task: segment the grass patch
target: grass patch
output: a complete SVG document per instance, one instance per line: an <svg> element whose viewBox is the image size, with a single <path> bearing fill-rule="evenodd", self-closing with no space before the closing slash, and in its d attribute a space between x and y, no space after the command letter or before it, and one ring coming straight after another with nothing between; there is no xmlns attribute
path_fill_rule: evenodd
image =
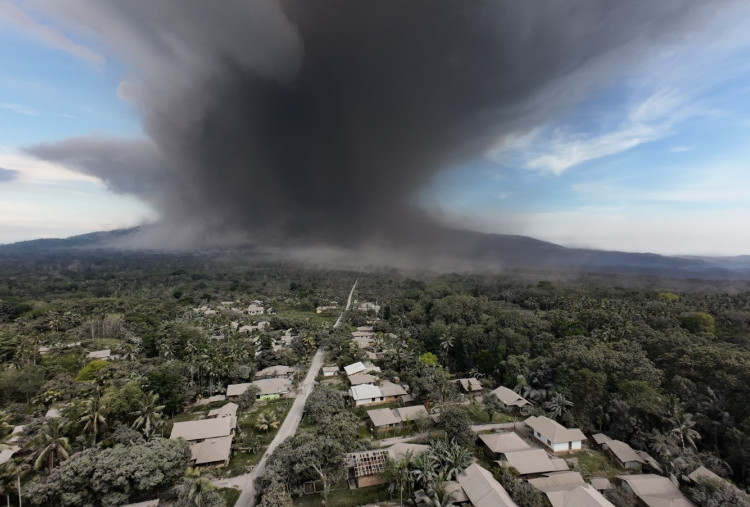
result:
<svg viewBox="0 0 750 507"><path fill-rule="evenodd" d="M330 507L347 507L355 505L362 505L390 500L390 496L387 484L364 488L354 489L337 489L331 492L329 496L327 506ZM294 505L316 507L324 505L322 495L317 494L303 496L293 499Z"/></svg>
<svg viewBox="0 0 750 507"><path fill-rule="evenodd" d="M586 450L577 453L573 456L577 459L579 466L587 471L592 475L597 476L605 476L610 479L623 473L622 470L612 465L608 458L602 452L594 450Z"/></svg>
<svg viewBox="0 0 750 507"><path fill-rule="evenodd" d="M240 490L233 488L220 488L217 492L221 495L224 500L227 507L233 507L236 503L239 498L241 493Z"/></svg>

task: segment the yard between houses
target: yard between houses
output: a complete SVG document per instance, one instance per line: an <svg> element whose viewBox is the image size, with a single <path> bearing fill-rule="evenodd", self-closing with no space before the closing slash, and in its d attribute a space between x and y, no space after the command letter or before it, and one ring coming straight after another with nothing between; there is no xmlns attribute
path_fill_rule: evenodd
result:
<svg viewBox="0 0 750 507"><path fill-rule="evenodd" d="M330 492L327 504L324 501L322 495L318 493L314 494L300 496L292 499L295 506L318 507L324 505L328 507L349 507L355 505L362 505L380 502L391 502L387 484L380 485L356 489L349 489L344 481L336 486L336 488Z"/></svg>

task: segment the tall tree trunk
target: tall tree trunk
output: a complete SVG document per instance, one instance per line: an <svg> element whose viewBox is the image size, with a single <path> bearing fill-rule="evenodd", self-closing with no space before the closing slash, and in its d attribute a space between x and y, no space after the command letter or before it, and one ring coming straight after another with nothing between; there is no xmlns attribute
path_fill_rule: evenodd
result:
<svg viewBox="0 0 750 507"><path fill-rule="evenodd" d="M20 474L18 474L17 477L17 483L18 499L19 507L23 506L22 505L21 489Z"/></svg>

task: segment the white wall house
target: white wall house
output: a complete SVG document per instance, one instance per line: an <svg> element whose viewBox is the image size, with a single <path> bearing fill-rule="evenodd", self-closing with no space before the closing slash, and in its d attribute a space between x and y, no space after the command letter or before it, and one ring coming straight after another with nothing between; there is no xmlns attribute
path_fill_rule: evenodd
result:
<svg viewBox="0 0 750 507"><path fill-rule="evenodd" d="M555 421L544 416L531 416L524 422L532 429L534 437L549 449L556 453L575 451L581 450L582 446L582 442L586 437L580 429L576 428L566 428Z"/></svg>
<svg viewBox="0 0 750 507"><path fill-rule="evenodd" d="M349 391L354 402L355 406L371 405L374 404L385 403L385 398L380 388L372 384L363 384L361 385L352 386Z"/></svg>

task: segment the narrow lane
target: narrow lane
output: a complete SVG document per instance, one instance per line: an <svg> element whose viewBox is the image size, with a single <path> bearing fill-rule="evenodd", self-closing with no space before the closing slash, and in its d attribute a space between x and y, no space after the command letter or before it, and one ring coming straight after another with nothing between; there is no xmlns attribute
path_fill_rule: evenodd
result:
<svg viewBox="0 0 750 507"><path fill-rule="evenodd" d="M322 366L325 354L321 347L314 356L305 379L299 388L297 397L279 430L258 464L250 473L232 478L232 482L240 488L241 494L235 505L239 507L255 506L255 492L254 483L264 470L267 459L280 444L295 433L302 418L304 408L307 398L314 388L316 375ZM356 280L349 294L346 306L332 327L336 328L340 326L344 315L350 308L353 296L358 280Z"/></svg>

